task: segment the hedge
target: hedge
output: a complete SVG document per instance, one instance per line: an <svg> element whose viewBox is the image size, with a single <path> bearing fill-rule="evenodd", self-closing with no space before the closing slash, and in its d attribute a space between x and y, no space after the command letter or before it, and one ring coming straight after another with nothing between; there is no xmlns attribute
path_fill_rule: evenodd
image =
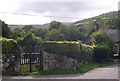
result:
<svg viewBox="0 0 120 81"><path fill-rule="evenodd" d="M45 41L47 42L43 42L42 47L47 52L56 54L65 56L76 59L80 62L87 62L85 61L90 62L93 60L93 47L88 45L86 45L80 42L77 42L73 41L75 42L71 41Z"/></svg>
<svg viewBox="0 0 120 81"><path fill-rule="evenodd" d="M16 41L12 39L0 38L0 40L2 43L2 53L4 54L8 54L12 53L17 54L15 53L19 51L20 52L19 46L18 45Z"/></svg>
<svg viewBox="0 0 120 81"><path fill-rule="evenodd" d="M109 59L110 57L110 48L104 45L105 46L102 45L100 46L98 46L94 48L94 58L96 62L103 62Z"/></svg>

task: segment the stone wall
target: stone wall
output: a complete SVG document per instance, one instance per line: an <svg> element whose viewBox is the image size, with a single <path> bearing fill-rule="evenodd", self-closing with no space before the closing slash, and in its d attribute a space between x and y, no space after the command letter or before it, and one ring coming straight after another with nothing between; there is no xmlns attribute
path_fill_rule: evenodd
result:
<svg viewBox="0 0 120 81"><path fill-rule="evenodd" d="M4 55L3 53L2 58L2 71L6 73L7 72L20 72L20 60L15 58L15 56L11 54L10 58L9 56L8 58L5 53Z"/></svg>
<svg viewBox="0 0 120 81"><path fill-rule="evenodd" d="M43 54L43 70L56 69L67 69L76 70L77 66L78 68L77 60L75 59L69 58L65 56L55 55L57 54L48 53L44 51Z"/></svg>
<svg viewBox="0 0 120 81"><path fill-rule="evenodd" d="M2 68L3 66L2 71L3 73L14 72L19 72L20 70L20 54L21 52L19 46L16 41L12 39L0 38L0 42L2 42L1 48L2 47L1 49L2 53L1 51L2 55L1 53L2 63Z"/></svg>

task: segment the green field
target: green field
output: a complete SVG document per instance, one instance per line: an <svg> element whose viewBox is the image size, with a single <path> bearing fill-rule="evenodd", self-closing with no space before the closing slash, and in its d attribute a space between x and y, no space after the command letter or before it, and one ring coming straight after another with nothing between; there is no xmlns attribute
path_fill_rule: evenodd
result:
<svg viewBox="0 0 120 81"><path fill-rule="evenodd" d="M30 70L30 59L21 59L21 71L24 72L29 72ZM35 63L36 64L31 64L32 70L33 71L38 71L39 69L40 63L39 62L41 61L38 60L34 60L36 61L31 61L31 63ZM25 63L26 63L26 64L25 65Z"/></svg>

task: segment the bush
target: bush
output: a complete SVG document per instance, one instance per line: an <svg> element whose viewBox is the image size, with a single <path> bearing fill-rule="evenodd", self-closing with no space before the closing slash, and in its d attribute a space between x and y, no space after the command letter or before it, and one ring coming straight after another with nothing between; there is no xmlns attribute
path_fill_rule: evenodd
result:
<svg viewBox="0 0 120 81"><path fill-rule="evenodd" d="M96 62L102 62L107 60L108 58L109 60L110 52L110 48L108 48L108 47L104 45L105 46L100 46L94 47L94 58Z"/></svg>
<svg viewBox="0 0 120 81"><path fill-rule="evenodd" d="M18 54L20 51L19 47L16 41L12 39L0 38L0 40L2 43L2 53L4 54L8 54L12 53L16 55L18 55ZM18 53L18 51L19 51L19 52Z"/></svg>
<svg viewBox="0 0 120 81"><path fill-rule="evenodd" d="M112 59L113 55L113 48L115 44L115 43L114 39L104 32L100 31L98 32L97 32L92 35L93 39L92 39L94 44L97 46L104 46L102 47L106 46L109 50L110 54L109 52L109 55Z"/></svg>

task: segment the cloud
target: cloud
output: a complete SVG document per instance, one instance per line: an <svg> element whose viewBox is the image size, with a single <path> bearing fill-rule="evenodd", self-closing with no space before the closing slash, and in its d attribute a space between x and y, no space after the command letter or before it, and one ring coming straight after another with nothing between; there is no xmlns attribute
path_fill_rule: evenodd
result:
<svg viewBox="0 0 120 81"><path fill-rule="evenodd" d="M17 3L10 0L4 0L0 1L0 11L9 12L13 12L19 8L19 4L17 4Z"/></svg>
<svg viewBox="0 0 120 81"><path fill-rule="evenodd" d="M57 16L72 17L77 17L84 18L82 17L83 15L84 13L84 17L86 13L90 13L91 15L95 13L96 13L96 11L100 13L98 14L100 14L106 11L106 12L110 10L112 8L109 6L112 6L111 3L108 2L108 4L104 3L104 5L102 1L102 4L99 0L98 2L94 1L96 2L88 2L90 3L86 2L25 2L22 6L21 4L21 8L16 12L24 12L22 13L32 11L36 13L40 13L44 15L53 16ZM45 12L49 12L48 14L44 14L42 13L47 13ZM98 15L97 13L96 15ZM82 16L81 15L82 13Z"/></svg>
<svg viewBox="0 0 120 81"><path fill-rule="evenodd" d="M5 23L10 24L43 24L47 23L51 21L50 18L46 17L40 16L42 14L32 13L30 14L40 15L38 16L28 16L24 15L10 14L1 14L0 17L0 19L1 17L4 22L5 20Z"/></svg>
<svg viewBox="0 0 120 81"><path fill-rule="evenodd" d="M86 18L92 17L93 16L97 16L97 15L111 11L117 10L118 8L117 9L118 0L83 0L69 0L67 3L67 0L56 0L58 1L53 0L49 0L49 3L48 0L17 0L3 0L1 4L0 2L0 10L3 11L19 13L26 14L38 14L41 16L32 16L34 17L29 16L25 16L9 14L2 14L2 16L0 16L0 18L4 20L8 23L18 23L18 22L22 24L22 23L26 24L25 23L37 24L36 23L40 24L44 22L45 23L49 22L54 20L64 22L71 22L76 20L80 20ZM46 16L52 16L69 17L76 17L80 19L66 18L59 18L54 17L48 18L50 17L43 17ZM7 1L8 1L8 4L6 4L7 6L2 5L3 3L5 4L6 2Z"/></svg>

